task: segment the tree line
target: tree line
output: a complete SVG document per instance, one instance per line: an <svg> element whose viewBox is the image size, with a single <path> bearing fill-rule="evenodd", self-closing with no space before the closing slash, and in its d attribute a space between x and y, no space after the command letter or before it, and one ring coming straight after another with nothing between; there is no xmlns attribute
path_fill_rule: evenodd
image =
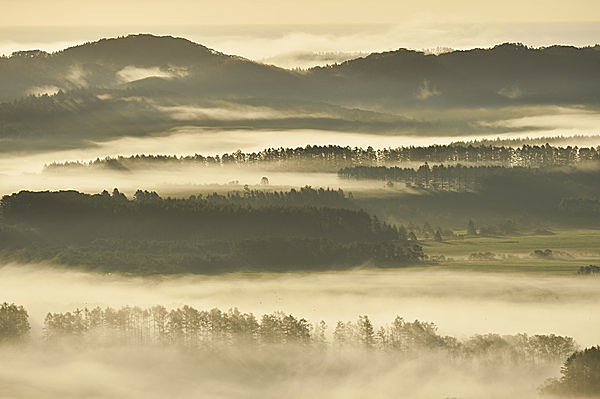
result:
<svg viewBox="0 0 600 399"><path fill-rule="evenodd" d="M261 236L325 238L343 242L406 240L405 234L396 227L381 221L360 210L319 206L286 206L289 199L295 199L296 204L301 204L304 197L326 195L339 201L342 194L316 190L292 191L283 195L277 193L221 196L216 194L205 196L199 195L186 198L162 198L155 193L145 193L139 190L131 200L116 189L112 193L88 194L75 191L41 192L24 191L3 197L0 202L3 218L6 222L34 227L45 232L59 233L76 241L85 238L123 238L166 239L188 238L192 239L243 238ZM261 202L264 206L249 206ZM311 198L313 203L318 203L319 199Z"/></svg>
<svg viewBox="0 0 600 399"><path fill-rule="evenodd" d="M353 197L352 193L345 193L342 189L320 188L316 189L309 186L305 186L298 189L292 188L288 191L277 191L255 190L247 188L241 191L235 191L224 194L212 193L198 196L209 202L223 204L230 203L246 205L253 207L278 205L287 206L305 206L355 208L357 207L353 201ZM135 199L142 198L146 198L144 193L139 190L134 196Z"/></svg>
<svg viewBox="0 0 600 399"><path fill-rule="evenodd" d="M600 160L600 147L590 147L538 145L526 144L520 147L464 144L457 143L449 145L412 146L379 149L332 145L323 146L315 145L293 148L268 148L262 151L245 153L240 150L215 156L206 156L198 154L188 156L150 155L140 154L128 157L123 156L100 158L86 163L78 162L52 163L46 166L47 171L93 167L97 167L118 170L127 170L131 168L156 167L167 164L215 166L233 166L238 165L246 167L251 165L274 164L280 167L311 168L318 167L336 170L342 168L360 165L367 166L384 166L415 162L436 164L443 163L484 164L508 167L542 167L565 166Z"/></svg>
<svg viewBox="0 0 600 399"><path fill-rule="evenodd" d="M509 169L498 166L487 166L443 165L430 165L426 163L417 168L407 167L365 166L356 166L343 168L338 171L339 176L346 179L366 179L387 181L389 186L394 182L401 182L409 186L438 191L452 191L457 192L476 191L483 179L500 173L506 173L523 172L527 168L513 168Z"/></svg>
<svg viewBox="0 0 600 399"><path fill-rule="evenodd" d="M464 192L470 192L486 190L507 189L513 191L517 194L525 192L526 186L538 186L545 185L546 189L551 188L563 190L562 195L594 192L589 189L591 183L600 177L600 173L595 170L572 168L543 168L490 166L444 165L430 165L426 163L417 168L407 167L367 166L356 166L339 169L338 174L341 178L350 179L366 179L387 181L389 186L396 182L400 182L412 187L435 191Z"/></svg>
<svg viewBox="0 0 600 399"><path fill-rule="evenodd" d="M47 313L43 323L42 338L46 344L67 342L71 345L121 345L145 347L152 346L180 346L189 351L207 351L211 353L228 348L257 350L275 345L280 347L297 346L324 351L360 350L381 352L411 358L430 352L447 354L450 358L482 361L492 365L529 364L533 367L543 362L562 363L561 377L548 379L540 389L543 394L576 397L594 397L600 390L600 346L579 350L573 338L554 335L517 335L479 334L463 339L441 335L434 323L415 320L411 322L398 316L390 323L376 327L366 315L360 315L356 321L338 321L331 332L324 321L312 324L306 319L281 312L266 314L258 317L251 313L242 313L236 307L223 312L219 309L201 310L186 305L171 309L158 305L147 308L136 307L77 309L70 312ZM0 344L23 343L31 339L28 313L24 307L4 302L0 307Z"/></svg>
<svg viewBox="0 0 600 399"><path fill-rule="evenodd" d="M542 146L548 144L554 146L564 146L575 142L579 143L580 147L592 145L600 142L600 135L594 135L577 134L570 136L552 136L530 137L497 137L494 139L483 139L465 140L453 142L449 145L469 146L467 145L480 146L494 146L498 147L503 146L516 147L520 147L524 145L533 145Z"/></svg>
<svg viewBox="0 0 600 399"><path fill-rule="evenodd" d="M565 213L572 216L578 216L598 218L600 217L600 198L586 198L568 197L562 199L559 206L560 210Z"/></svg>
<svg viewBox="0 0 600 399"><path fill-rule="evenodd" d="M356 321L338 321L330 334L324 320L313 324L303 318L281 312L266 314L258 317L251 313L242 313L236 308L225 311L215 308L208 310L200 310L187 306L170 309L160 305L147 308L125 306L118 309L101 307L78 309L68 312L47 313L43 323L43 338L48 341L79 337L135 345L170 345L175 344L198 349L241 344L251 346L260 346L266 344L298 344L337 348L359 348L406 353L416 353L427 350L440 350L460 356L490 355L522 361L564 361L578 348L573 338L553 335L501 335L494 334L476 335L463 340L439 334L437 326L433 323L416 320L412 322L398 316L390 324L375 326L366 315L360 315ZM22 306L5 303L0 306L0 337L6 341L21 341L30 335L29 315Z"/></svg>
<svg viewBox="0 0 600 399"><path fill-rule="evenodd" d="M43 334L46 340L77 337L114 341L131 345L177 344L194 349L211 349L216 347L240 344L257 347L267 344L297 344L338 349L359 348L416 355L427 350L442 351L461 357L478 357L483 356L496 359L528 362L547 361L563 361L578 348L573 338L553 335L529 335L523 334L501 336L497 334L476 335L461 341L453 337L440 335L436 324L417 320L410 322L398 316L390 324L375 326L366 315L360 315L356 321L337 322L331 332L324 321L312 324L303 318L281 312L266 314L258 317L250 313L242 313L236 308L223 311L215 308L210 310L199 310L189 306L185 306L169 310L162 306L154 306L146 309L126 306L119 309L108 308L78 309L71 312L57 313L48 313L44 321Z"/></svg>

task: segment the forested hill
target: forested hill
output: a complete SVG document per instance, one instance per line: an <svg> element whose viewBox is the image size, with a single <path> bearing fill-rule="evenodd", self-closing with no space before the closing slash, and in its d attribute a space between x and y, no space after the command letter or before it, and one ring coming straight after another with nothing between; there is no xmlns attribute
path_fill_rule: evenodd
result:
<svg viewBox="0 0 600 399"><path fill-rule="evenodd" d="M409 105L422 104L444 106L454 106L463 105L472 106L533 103L598 103L600 99L600 46L581 48L566 46L553 46L537 49L518 44L505 43L489 49L475 49L463 51L454 51L437 55L404 49L374 54L329 67L314 68L312 76L326 84L333 80L338 84L327 91L328 98L341 98L345 96L354 99L359 93L366 98L373 99L380 95L383 103Z"/></svg>
<svg viewBox="0 0 600 399"><path fill-rule="evenodd" d="M0 102L25 96L37 87L52 86L59 89L128 87L129 93L157 96L193 95L197 97L249 96L309 100L353 105L414 106L431 105L449 107L472 105L485 106L524 104L597 104L600 100L600 46L581 48L558 46L536 49L517 44L504 44L488 49L478 49L434 55L404 49L371 55L332 66L312 69L303 74L257 63L238 57L226 55L181 38L134 35L89 43L52 54L36 51L18 52L7 58L0 59L0 85L3 89ZM135 71L127 68L143 68L145 72L136 76Z"/></svg>
<svg viewBox="0 0 600 399"><path fill-rule="evenodd" d="M165 84L164 88L178 89L184 80L194 81L199 84L209 84L236 87L243 93L244 82L250 81L256 86L267 81L277 81L278 76L292 77L293 75L277 68L259 64L243 58L224 54L184 39L167 36L161 37L150 35L133 35L125 37L106 39L69 48L52 54L41 51L25 51L13 53L10 57L0 58L0 85L3 89L0 95L0 101L10 100L34 93L36 88L53 87L65 91L77 89L104 89L120 87L131 81L156 78ZM159 83L147 82L148 86Z"/></svg>
<svg viewBox="0 0 600 399"><path fill-rule="evenodd" d="M22 192L1 198L0 256L21 261L52 260L62 263L85 265L102 269L135 272L186 272L209 273L237 270L265 270L322 269L348 267L371 261L386 265L398 265L420 261L423 255L420 245L408 241L405 229L386 224L362 211L344 208L333 208L301 205L303 196L308 202L319 203L319 196L328 201L344 201L344 194L317 190L264 196L195 196L185 199L162 199L157 193L138 191L132 201L115 189L112 194L105 192L93 195L73 191L51 192Z"/></svg>
<svg viewBox="0 0 600 399"><path fill-rule="evenodd" d="M558 46L536 49L514 44L435 55L409 50L376 54L332 66L301 71L288 70L221 53L185 39L142 34L88 43L51 54L41 51L23 51L0 59L0 152L74 148L125 136L144 136L185 126L198 128L276 130L305 129L386 134L457 136L473 134L496 135L520 129L492 122L520 117L524 106L535 106L538 111L552 105L594 107L600 103L600 47L579 48ZM438 111L471 108L469 112L446 113ZM486 121L480 120L482 108L486 110Z"/></svg>

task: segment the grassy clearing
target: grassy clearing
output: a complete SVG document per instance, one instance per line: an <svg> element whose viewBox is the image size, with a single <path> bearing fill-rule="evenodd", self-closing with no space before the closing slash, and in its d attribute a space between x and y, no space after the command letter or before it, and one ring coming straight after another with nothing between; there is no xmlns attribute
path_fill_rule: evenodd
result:
<svg viewBox="0 0 600 399"><path fill-rule="evenodd" d="M442 260L434 268L458 270L468 270L488 272L536 273L560 275L573 275L582 266L590 264L600 264L600 230L580 229L576 230L554 230L555 235L530 235L499 237L468 237L462 240L449 240L441 242L429 241L424 241L424 249L429 256L443 256L450 259ZM553 250L553 256L548 258L540 258L531 255L534 250ZM470 255L475 253L489 253L493 254L494 259L470 259Z"/></svg>

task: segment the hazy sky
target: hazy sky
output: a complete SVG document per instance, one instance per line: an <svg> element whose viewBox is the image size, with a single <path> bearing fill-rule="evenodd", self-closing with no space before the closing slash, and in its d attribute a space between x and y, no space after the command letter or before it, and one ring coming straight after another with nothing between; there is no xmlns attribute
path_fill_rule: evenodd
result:
<svg viewBox="0 0 600 399"><path fill-rule="evenodd" d="M0 54L10 55L13 51L32 49L55 51L84 42L133 33L149 33L184 37L220 51L286 67L322 65L341 61L371 52L393 50L400 48L429 49L440 47L458 49L487 47L506 42L519 42L532 46L563 44L580 46L593 45L600 42L600 0L551 1L547 0L507 0L503 1L445 0L400 1L396 0L223 0L218 1L162 0L106 0L100 1L78 0L0 0Z"/></svg>
<svg viewBox="0 0 600 399"><path fill-rule="evenodd" d="M341 23L396 23L416 20L434 22L561 22L600 21L600 2L596 0L573 0L569 1L543 0L506 0L502 1L470 0L426 0L414 1L380 0L223 0L216 1L182 0L102 0L0 0L2 11L0 15L0 25L113 25L204 24L274 24Z"/></svg>

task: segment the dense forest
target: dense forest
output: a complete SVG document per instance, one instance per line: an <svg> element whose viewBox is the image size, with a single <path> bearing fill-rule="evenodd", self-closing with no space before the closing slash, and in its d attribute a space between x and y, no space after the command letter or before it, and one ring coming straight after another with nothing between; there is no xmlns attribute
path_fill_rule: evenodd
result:
<svg viewBox="0 0 600 399"><path fill-rule="evenodd" d="M358 198L354 201L361 207L378 216L390 220L401 220L404 224L429 222L435 226L455 228L459 226L465 226L470 219L476 219L480 225L495 224L516 218L533 225L548 223L569 226L595 227L599 226L597 203L600 196L600 172L595 168L558 167L554 168L504 167L495 166L433 165L425 164L417 168L356 166L341 169L338 174L343 179L377 180L391 188L410 188L412 192L390 198Z"/></svg>
<svg viewBox="0 0 600 399"><path fill-rule="evenodd" d="M45 167L49 171L90 167L124 171L136 168L158 167L169 165L236 166L266 165L273 164L281 167L306 169L318 167L322 170L337 170L341 168L359 166L389 166L407 163L454 164L483 164L493 166L518 167L546 167L574 165L600 161L600 148L588 147L559 147L548 145L525 145L518 147L487 145L477 145L457 143L450 145L433 145L425 147L414 146L382 149L376 150L371 147L364 149L338 146L334 145L291 148L269 148L259 152L245 153L241 151L214 156L205 156L198 154L189 156L145 155L99 159L85 163L78 162L52 163Z"/></svg>
<svg viewBox="0 0 600 399"><path fill-rule="evenodd" d="M490 166L438 165L430 167L427 163L417 168L358 166L340 169L338 175L342 178L383 180L389 182L402 182L411 187L416 187L428 190L457 192L491 190L494 186L511 184L517 186L537 182L537 186L544 185L549 186L554 184L563 189L573 188L572 194L581 193L589 183L590 184L600 177L600 173L596 170L581 169L513 167ZM565 190L565 195L570 192Z"/></svg>
<svg viewBox="0 0 600 399"><path fill-rule="evenodd" d="M342 208L352 208L356 207L352 193L346 193L341 189L334 190L329 188L325 189L321 188L316 189L308 186L297 189L292 188L288 191L270 191L245 189L242 191L229 192L225 194L213 193L205 194L202 198L209 202L223 204L230 203L255 207L279 205L280 206L308 206ZM139 195L145 195L140 190L135 195L136 200Z"/></svg>
<svg viewBox="0 0 600 399"><path fill-rule="evenodd" d="M66 264L77 264L102 270L144 273L175 272L210 273L238 270L280 270L339 268L354 266L367 262L388 266L419 262L425 256L417 242L408 240L406 230L381 221L361 210L324 206L350 201L342 191L304 189L281 193L264 193L250 191L242 195L194 195L187 199L161 198L157 193L138 190L131 200L117 190L92 195L72 191L50 192L22 192L3 197L0 203L2 214L0 234L3 257L8 260L27 261L51 260Z"/></svg>

